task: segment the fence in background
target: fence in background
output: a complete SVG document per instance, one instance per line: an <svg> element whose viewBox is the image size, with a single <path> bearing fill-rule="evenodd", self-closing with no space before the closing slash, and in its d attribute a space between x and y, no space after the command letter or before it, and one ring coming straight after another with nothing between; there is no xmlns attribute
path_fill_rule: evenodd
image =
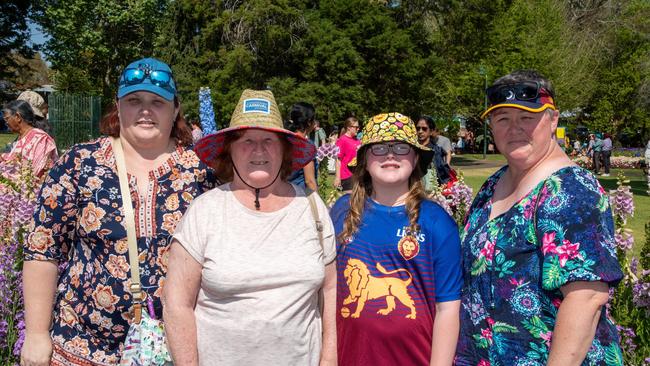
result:
<svg viewBox="0 0 650 366"><path fill-rule="evenodd" d="M101 96L80 95L55 92L49 95L48 101L49 111L49 121L53 129L53 134L59 151L67 150L73 144L90 140L99 136L99 123L101 116Z"/></svg>

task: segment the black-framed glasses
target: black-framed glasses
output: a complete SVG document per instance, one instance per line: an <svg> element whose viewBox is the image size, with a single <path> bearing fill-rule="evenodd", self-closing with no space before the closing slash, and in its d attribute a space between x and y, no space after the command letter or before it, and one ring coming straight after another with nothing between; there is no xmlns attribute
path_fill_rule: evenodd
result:
<svg viewBox="0 0 650 366"><path fill-rule="evenodd" d="M544 94L550 96L546 90L541 86L539 82L519 82L521 83L516 83L497 85L490 87L486 90L488 100L491 106L504 103L508 101L516 100L523 101L534 101Z"/></svg>
<svg viewBox="0 0 650 366"><path fill-rule="evenodd" d="M124 70L121 80L121 84L128 86L139 84L143 82L148 77L151 83L175 94L176 92L176 87L171 73L164 70L153 70L146 68L129 68Z"/></svg>
<svg viewBox="0 0 650 366"><path fill-rule="evenodd" d="M411 150L411 146L406 143L395 143L391 144L385 143L374 144L370 145L370 151L373 155L378 156L384 156L391 152L395 155L407 155Z"/></svg>
<svg viewBox="0 0 650 366"><path fill-rule="evenodd" d="M427 131L430 129L426 126L416 126L416 130L419 131Z"/></svg>
<svg viewBox="0 0 650 366"><path fill-rule="evenodd" d="M361 127L358 125L350 125L352 126L348 126L348 128L357 128L357 129Z"/></svg>

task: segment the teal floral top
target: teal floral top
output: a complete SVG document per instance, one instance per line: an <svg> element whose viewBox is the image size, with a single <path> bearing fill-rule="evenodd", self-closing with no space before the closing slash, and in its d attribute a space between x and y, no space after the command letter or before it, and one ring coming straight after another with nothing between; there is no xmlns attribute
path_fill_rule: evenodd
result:
<svg viewBox="0 0 650 366"><path fill-rule="evenodd" d="M465 281L462 298L460 337L457 350L456 365L501 366L546 365L558 309L563 298L560 288L571 281L603 281L614 287L623 276L616 257L613 219L606 193L592 174L581 168L573 166L560 169L538 185L506 212L489 221L495 185L508 167L501 169L488 179L475 198L467 218L462 239L463 270ZM603 309L592 345L582 365L623 365L617 330Z"/></svg>

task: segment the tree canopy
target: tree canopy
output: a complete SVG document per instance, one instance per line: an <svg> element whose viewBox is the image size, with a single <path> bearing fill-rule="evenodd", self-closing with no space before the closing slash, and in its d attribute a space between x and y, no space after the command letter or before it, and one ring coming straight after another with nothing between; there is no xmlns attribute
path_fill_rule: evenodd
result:
<svg viewBox="0 0 650 366"><path fill-rule="evenodd" d="M51 37L44 49L54 71L58 89L102 94L108 103L114 98L118 75L127 63L139 57L155 56L171 64L178 82L183 107L190 116L198 115L198 91L201 86L211 87L219 126L226 124L243 88L271 88L284 112L296 101L307 101L317 106L317 117L326 125L338 124L350 113L362 118L381 112L400 111L414 117L425 112L446 124L454 126L459 116L475 127L484 104L484 84L518 68L535 68L553 81L560 109L569 127L581 124L600 131L638 136L646 134L650 103L650 4L645 0L614 1L510 0L410 0L394 1L360 0L211 0L140 0L118 1L101 0L37 1L32 16Z"/></svg>

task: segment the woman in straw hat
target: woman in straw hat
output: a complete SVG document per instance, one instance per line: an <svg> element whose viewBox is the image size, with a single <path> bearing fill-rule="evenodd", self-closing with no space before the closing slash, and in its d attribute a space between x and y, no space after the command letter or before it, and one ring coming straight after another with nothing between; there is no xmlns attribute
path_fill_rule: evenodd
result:
<svg viewBox="0 0 650 366"><path fill-rule="evenodd" d="M164 292L166 330L175 363L185 365L316 365L336 362L334 311L335 283L335 249L332 225L323 202L314 194L312 203L301 188L287 183L286 178L294 170L301 169L315 157L315 147L308 140L282 127L282 120L272 93L268 91L244 90L230 121L230 127L205 137L197 143L195 150L201 159L215 169L216 173L225 184L199 197L184 216L176 231L170 254L169 270ZM324 294L324 302L318 298L321 288ZM319 303L325 306L321 314Z"/></svg>
<svg viewBox="0 0 650 366"><path fill-rule="evenodd" d="M331 211L339 244L337 308L338 360L340 365L451 365L458 336L461 281L459 233L456 223L438 204L426 199L421 177L430 162L429 148L419 144L414 123L410 118L399 113L387 113L374 116L365 125L360 147L350 165L354 167L352 194L341 196Z"/></svg>

